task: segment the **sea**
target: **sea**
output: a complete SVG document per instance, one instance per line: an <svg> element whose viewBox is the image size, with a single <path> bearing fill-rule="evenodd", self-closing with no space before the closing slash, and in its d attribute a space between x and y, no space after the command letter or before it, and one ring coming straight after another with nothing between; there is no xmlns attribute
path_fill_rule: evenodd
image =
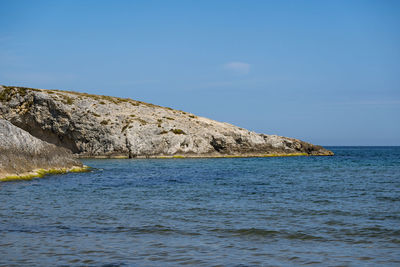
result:
<svg viewBox="0 0 400 267"><path fill-rule="evenodd" d="M400 266L400 147L327 147L336 154L331 157L220 158L186 159L89 159L83 162L92 167L91 172L48 176L39 179L0 183L0 266L251 266Z"/></svg>

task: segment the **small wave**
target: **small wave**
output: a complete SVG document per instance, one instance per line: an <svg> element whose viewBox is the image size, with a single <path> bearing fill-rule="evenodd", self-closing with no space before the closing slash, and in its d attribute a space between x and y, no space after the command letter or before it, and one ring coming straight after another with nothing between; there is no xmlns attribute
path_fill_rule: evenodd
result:
<svg viewBox="0 0 400 267"><path fill-rule="evenodd" d="M295 232L297 233L287 234L286 237L287 239L302 240L322 240L323 238L321 237L308 234L307 234L300 232Z"/></svg>
<svg viewBox="0 0 400 267"><path fill-rule="evenodd" d="M227 232L239 235L248 235L265 236L275 236L279 234L279 231L269 230L260 229L256 228L250 228L246 229L233 229L225 231Z"/></svg>
<svg viewBox="0 0 400 267"><path fill-rule="evenodd" d="M177 229L172 228L160 225L147 226L135 227L124 226L110 227L74 227L62 225L60 226L44 225L39 226L12 226L7 228L5 227L0 228L0 233L5 232L10 232L31 233L35 234L40 233L52 233L56 232L71 233L125 233L137 235L146 234L156 234L163 235L176 234L192 236L201 235L200 233L196 232L188 231Z"/></svg>
<svg viewBox="0 0 400 267"><path fill-rule="evenodd" d="M326 225L335 226L344 226L355 225L353 224L345 223L345 222L337 220L330 220L325 222Z"/></svg>
<svg viewBox="0 0 400 267"><path fill-rule="evenodd" d="M320 199L312 201L313 203L320 204L329 204L333 202L331 200L323 199Z"/></svg>
<svg viewBox="0 0 400 267"><path fill-rule="evenodd" d="M389 229L380 227L378 226L374 226L376 227L367 227L356 229L351 229L353 230L347 229L341 231L347 236L363 237L376 238L381 238L396 237L400 237L400 230Z"/></svg>
<svg viewBox="0 0 400 267"><path fill-rule="evenodd" d="M236 236L243 236L243 237L247 236L273 238L283 238L293 240L321 240L322 237L312 235L301 232L290 231L282 230L284 231L269 230L257 228L243 228L239 229L214 229L210 231L225 234L230 234Z"/></svg>
<svg viewBox="0 0 400 267"><path fill-rule="evenodd" d="M186 235L193 236L200 235L200 233L188 231L183 230L175 229L161 225L152 225L154 226L133 227L128 227L122 226L116 227L114 231L112 232L119 233L128 233L137 235L142 234L159 234L163 235L176 234Z"/></svg>
<svg viewBox="0 0 400 267"><path fill-rule="evenodd" d="M392 202L396 202L400 201L400 197L392 197L386 196L382 196L380 197L376 197L377 200L384 201Z"/></svg>

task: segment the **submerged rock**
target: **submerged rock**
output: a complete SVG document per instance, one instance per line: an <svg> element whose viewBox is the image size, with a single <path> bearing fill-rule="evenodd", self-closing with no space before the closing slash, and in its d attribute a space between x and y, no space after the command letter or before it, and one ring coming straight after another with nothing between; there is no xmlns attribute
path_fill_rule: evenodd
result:
<svg viewBox="0 0 400 267"><path fill-rule="evenodd" d="M75 159L70 151L64 148L53 145L34 137L27 132L0 118L0 180L25 179L41 176L47 173L60 173L70 171L75 171L82 170L84 167L81 162Z"/></svg>
<svg viewBox="0 0 400 267"><path fill-rule="evenodd" d="M181 111L129 99L66 91L37 89L17 87L0 86L0 116L37 137L50 143L67 148L82 157L168 157L179 156L202 157L241 156L317 155L334 155L330 150L295 139L273 135L260 134L229 124L216 121Z"/></svg>

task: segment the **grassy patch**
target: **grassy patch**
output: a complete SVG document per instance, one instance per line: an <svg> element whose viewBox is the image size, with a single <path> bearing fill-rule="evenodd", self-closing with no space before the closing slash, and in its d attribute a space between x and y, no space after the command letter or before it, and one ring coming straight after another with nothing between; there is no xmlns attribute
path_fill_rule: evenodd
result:
<svg viewBox="0 0 400 267"><path fill-rule="evenodd" d="M15 93L19 93L19 95L24 96L31 91L44 92L48 94L55 94L60 95L62 94L65 101L62 101L70 105L74 102L65 98L69 97L64 94L69 94L74 95L81 100L85 98L90 98L94 100L99 101L99 104L105 105L106 101L116 104L125 103L129 103L133 106L137 106L141 105L149 107L156 107L174 111L171 107L163 107L156 105L140 101L137 101L129 98L111 97L112 96L97 95L79 92L74 91L60 90L55 89L51 90L39 89L25 87L3 86L5 88L0 95L0 101L9 101ZM15 92L9 97L9 91L11 88Z"/></svg>
<svg viewBox="0 0 400 267"><path fill-rule="evenodd" d="M1 102L5 102L9 101L16 95L18 95L22 97L25 97L29 90L29 88L21 87L15 87L7 86L3 86L3 88L4 88L0 94L0 100Z"/></svg>
<svg viewBox="0 0 400 267"><path fill-rule="evenodd" d="M11 92L12 92L11 89L5 88L5 90L4 88L2 92L1 90L0 96L0 100L1 102L5 102L10 100L12 96L10 96Z"/></svg>
<svg viewBox="0 0 400 267"><path fill-rule="evenodd" d="M71 105L74 103L74 99L71 97L67 95L59 93L56 93L57 96L61 98L61 100L64 104Z"/></svg>
<svg viewBox="0 0 400 267"><path fill-rule="evenodd" d="M179 129L171 129L170 131L174 133L175 134L181 134L186 135L186 134L183 130Z"/></svg>
<svg viewBox="0 0 400 267"><path fill-rule="evenodd" d="M53 90L62 94L69 93L67 94L72 94L82 98L83 97L90 98L98 101L102 101L104 104L105 102L104 101L107 101L117 104L125 102L129 102L133 100L130 99L115 97L101 95L97 95L72 91Z"/></svg>
<svg viewBox="0 0 400 267"><path fill-rule="evenodd" d="M65 103L69 105L72 105L74 103L73 98L66 96L65 99L66 99Z"/></svg>

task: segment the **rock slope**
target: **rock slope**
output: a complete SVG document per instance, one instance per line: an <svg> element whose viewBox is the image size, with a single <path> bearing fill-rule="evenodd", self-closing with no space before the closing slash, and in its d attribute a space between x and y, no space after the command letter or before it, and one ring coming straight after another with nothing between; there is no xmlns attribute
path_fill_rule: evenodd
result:
<svg viewBox="0 0 400 267"><path fill-rule="evenodd" d="M180 156L193 157L248 156L301 155L334 155L331 151L296 139L271 135L260 134L243 129L227 123L219 122L181 111L129 99L66 91L37 89L18 87L0 86L0 116L42 140L67 148L81 157L176 157Z"/></svg>
<svg viewBox="0 0 400 267"><path fill-rule="evenodd" d="M74 158L71 152L64 148L47 143L34 137L27 132L15 126L7 121L0 119L0 181L14 179L23 179L41 176L46 173L57 172L55 173L65 172L73 170L80 170L83 168L82 163L75 159Z"/></svg>

